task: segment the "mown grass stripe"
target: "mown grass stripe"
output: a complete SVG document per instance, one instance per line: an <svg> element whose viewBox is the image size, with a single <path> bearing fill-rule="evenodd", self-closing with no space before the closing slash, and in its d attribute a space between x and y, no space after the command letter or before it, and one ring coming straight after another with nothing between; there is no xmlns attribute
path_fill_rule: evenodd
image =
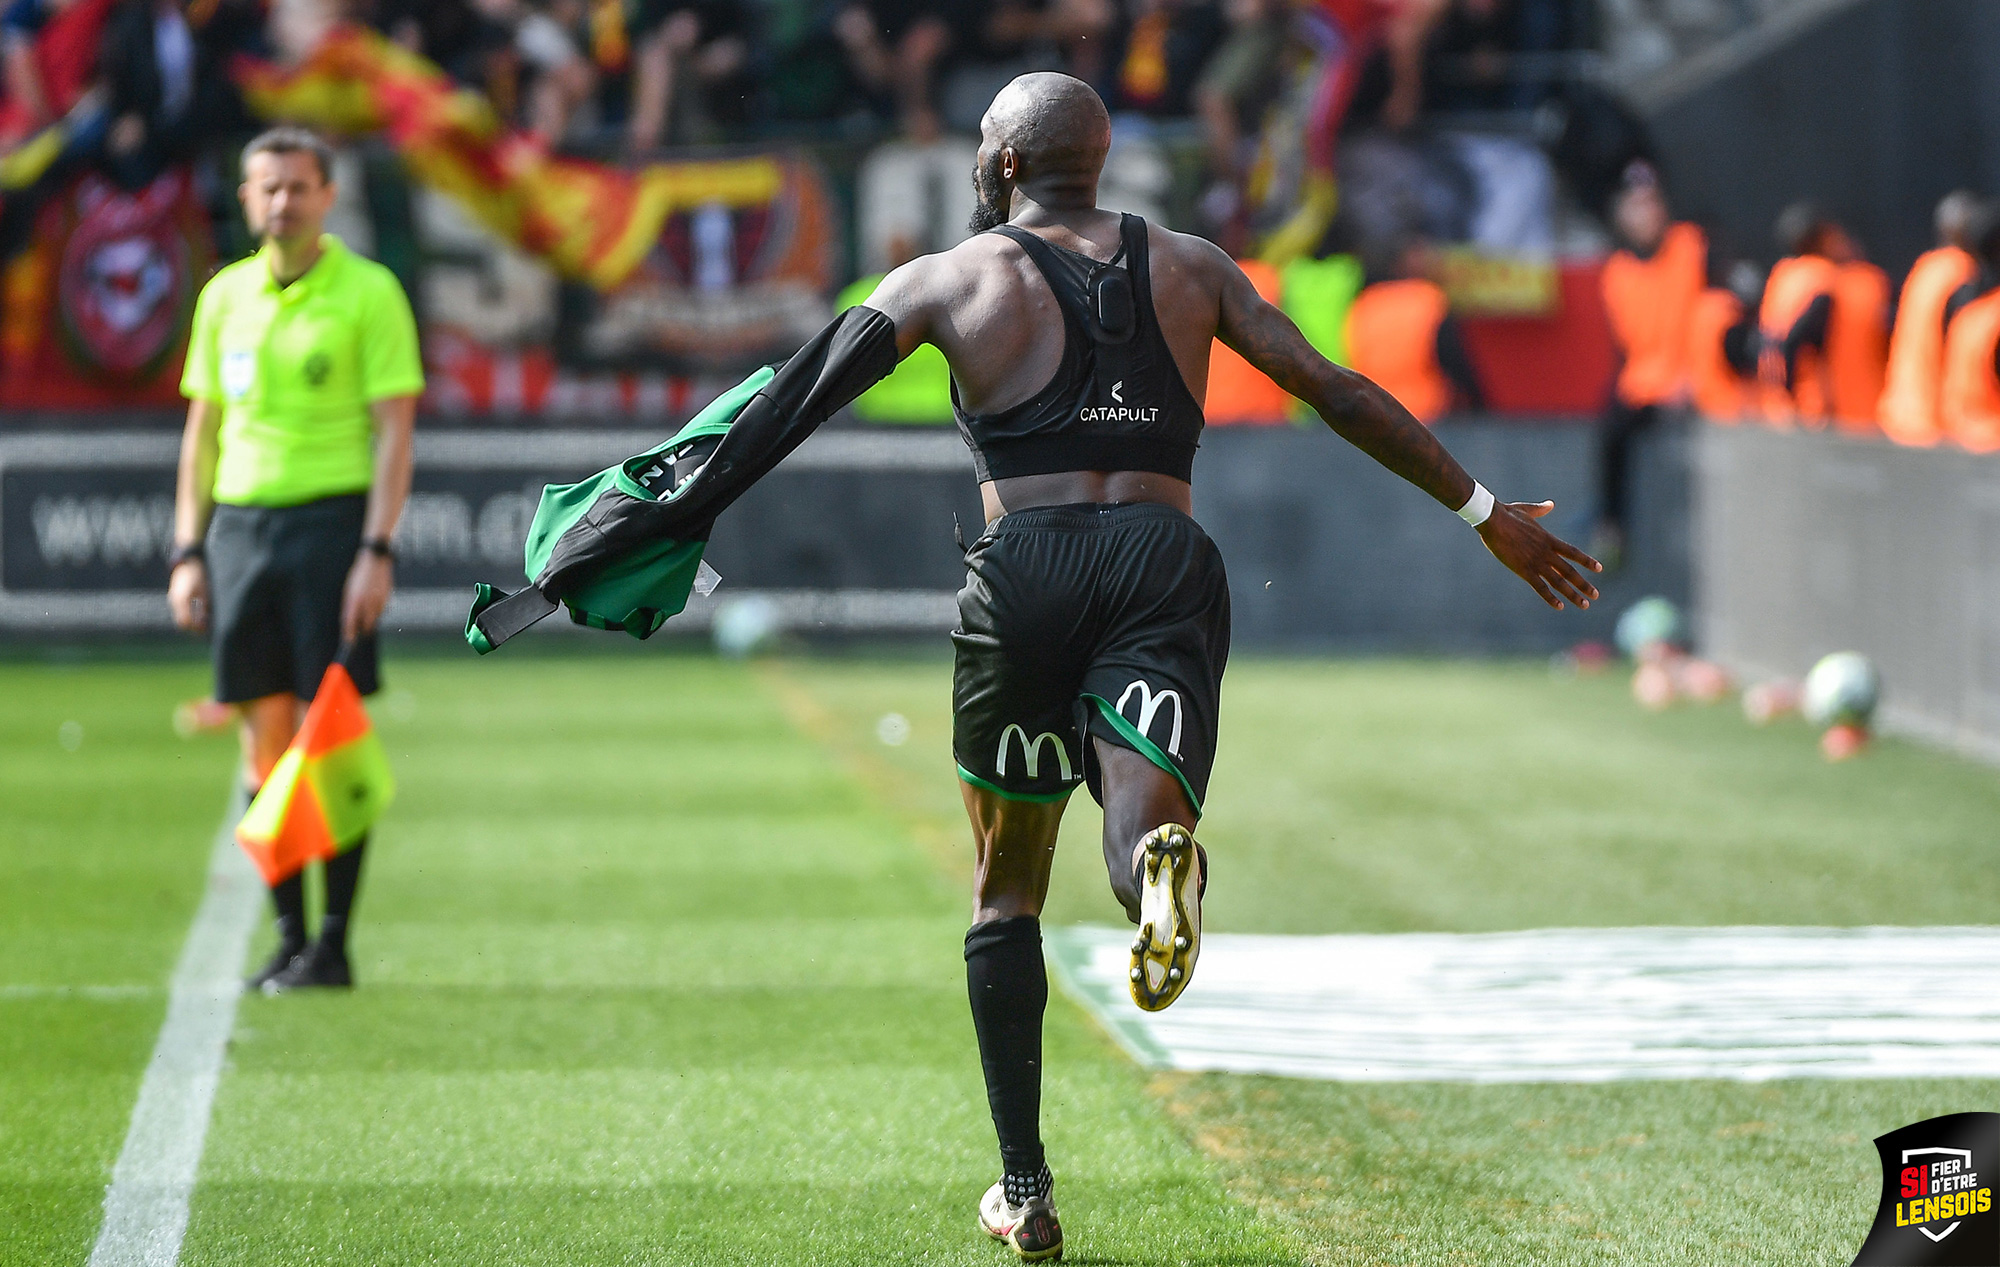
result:
<svg viewBox="0 0 2000 1267"><path fill-rule="evenodd" d="M1714 928L1562 929L1503 934L1419 934L1306 937L1210 935L1194 983L1170 1012L1140 1013L1126 998L1129 931L1074 926L1047 931L1052 957L1069 989L1132 1051L1156 1067L1195 1071L1266 1073L1339 1081L1592 1082L1634 1079L2000 1077L2000 1001L1972 985L2000 971L2000 930L1988 928Z"/></svg>
<svg viewBox="0 0 2000 1267"><path fill-rule="evenodd" d="M215 1096L241 990L239 975L264 889L233 841L233 826L241 810L237 805L226 817L211 854L206 889L171 980L167 1014L142 1081L129 1129L105 1197L103 1220L89 1260L90 1267L173 1267L178 1261Z"/></svg>

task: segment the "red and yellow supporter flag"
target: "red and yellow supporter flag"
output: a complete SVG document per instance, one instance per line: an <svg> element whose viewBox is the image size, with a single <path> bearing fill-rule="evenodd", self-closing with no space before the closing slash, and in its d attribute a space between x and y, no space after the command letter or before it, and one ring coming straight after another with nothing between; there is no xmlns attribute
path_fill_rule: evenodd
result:
<svg viewBox="0 0 2000 1267"><path fill-rule="evenodd" d="M271 885L299 872L308 862L329 858L356 844L394 797L394 781L385 756L350 674L339 662L329 666L299 731L236 828L236 839Z"/></svg>
<svg viewBox="0 0 2000 1267"><path fill-rule="evenodd" d="M258 114L351 134L379 132L386 136L416 178L454 197L491 230L549 263L562 275L608 291L624 281L653 246L667 217L681 207L716 202L730 205L771 198L783 174L767 160L656 164L637 170L555 156L535 137L506 127L483 95L456 87L436 64L363 27L341 26L330 32L304 61L291 69L243 56L232 70L249 104Z"/></svg>

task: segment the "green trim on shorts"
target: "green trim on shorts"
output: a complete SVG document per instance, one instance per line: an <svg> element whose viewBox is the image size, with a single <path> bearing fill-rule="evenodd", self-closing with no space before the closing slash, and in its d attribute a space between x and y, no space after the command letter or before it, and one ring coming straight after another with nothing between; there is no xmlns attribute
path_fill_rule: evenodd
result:
<svg viewBox="0 0 2000 1267"><path fill-rule="evenodd" d="M956 766L960 779L1008 800L1035 803L1052 803L1064 800L1076 791L1076 784L1054 793L1026 793L1009 791L973 774L962 766Z"/></svg>
<svg viewBox="0 0 2000 1267"><path fill-rule="evenodd" d="M1103 717L1137 752L1174 777L1186 794L1197 818L1202 814L1202 803L1184 774L1170 756L1160 748L1102 697L1085 692L1081 697L1094 703Z"/></svg>

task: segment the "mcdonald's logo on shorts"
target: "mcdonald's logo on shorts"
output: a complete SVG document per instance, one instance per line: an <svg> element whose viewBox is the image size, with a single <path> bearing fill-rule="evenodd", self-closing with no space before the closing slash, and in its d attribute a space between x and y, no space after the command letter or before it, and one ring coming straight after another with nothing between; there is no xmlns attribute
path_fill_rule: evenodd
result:
<svg viewBox="0 0 2000 1267"><path fill-rule="evenodd" d="M1062 781L1067 783L1073 780L1073 768L1063 740L1053 732L1041 732L1031 741L1018 723L1010 723L1002 730L995 759L995 776L1005 778L1007 771L1007 760L1011 738L1019 738L1026 777L1030 779L1040 778L1040 764L1044 743L1052 744Z"/></svg>
<svg viewBox="0 0 2000 1267"><path fill-rule="evenodd" d="M1165 704L1172 702L1172 724L1165 750L1174 757L1179 758L1183 726L1183 710L1181 698L1176 690L1170 689L1154 692L1146 680L1137 678L1119 696L1115 709L1124 715L1127 700L1137 693L1139 698L1138 715L1132 722L1140 733L1157 744L1151 732L1156 715Z"/></svg>

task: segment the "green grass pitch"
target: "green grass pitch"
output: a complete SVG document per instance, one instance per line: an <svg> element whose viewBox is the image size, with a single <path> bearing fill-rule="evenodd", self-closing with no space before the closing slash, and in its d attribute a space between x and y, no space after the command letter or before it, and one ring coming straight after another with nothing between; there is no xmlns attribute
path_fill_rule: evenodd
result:
<svg viewBox="0 0 2000 1267"><path fill-rule="evenodd" d="M973 1227L972 1204L997 1169L962 992L967 848L950 762L945 661L779 661L737 666L650 648L629 655L396 660L374 712L403 787L363 880L353 995L246 1000L239 1014L181 1262L203 1264L1007 1262ZM1991 772L1889 741L1849 766L1827 767L1800 725L1753 731L1725 708L1641 714L1614 679L1559 680L1535 665L1241 660L1229 673L1220 761L1202 834L1216 861L1210 927L1265 932L1456 930L1652 923L1981 923L1995 910L2000 782ZM1936 1112L1996 1107L1996 1085L1946 1081L1463 1087L1145 1075L1060 999L1050 1009L1046 1120L1073 1262L1108 1264L1839 1264L1849 1260L1873 1207L1873 1134ZM205 686L194 664L0 668L0 1264L83 1262L225 801L234 742L172 736L170 706ZM1089 802L1076 798L1047 919L1111 923ZM885 747L875 722L891 710L909 718L910 742Z"/></svg>

